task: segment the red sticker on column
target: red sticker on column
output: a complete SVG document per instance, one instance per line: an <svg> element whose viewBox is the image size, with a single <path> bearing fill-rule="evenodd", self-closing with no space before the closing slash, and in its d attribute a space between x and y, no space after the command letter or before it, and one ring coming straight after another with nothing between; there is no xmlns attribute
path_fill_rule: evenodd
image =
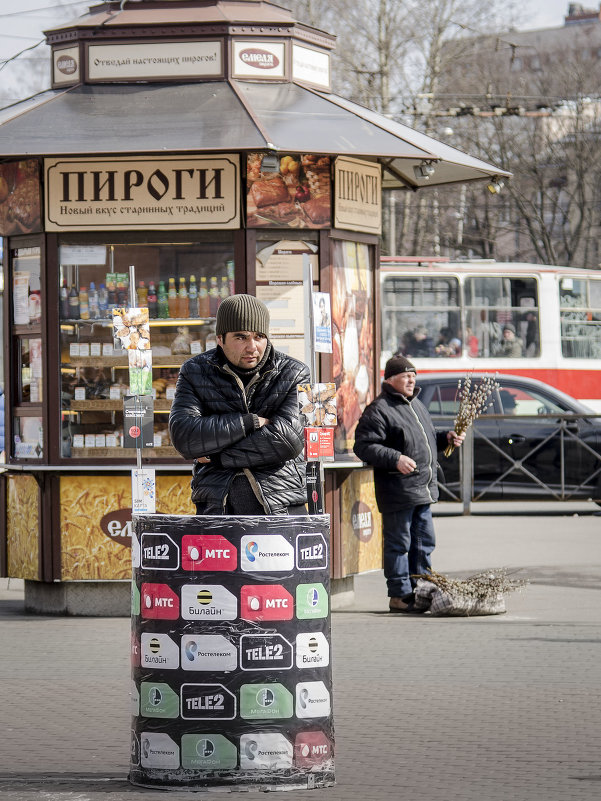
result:
<svg viewBox="0 0 601 801"><path fill-rule="evenodd" d="M129 429L129 433L132 438L137 438L139 437L141 433L141 429L137 426L131 426Z"/></svg>

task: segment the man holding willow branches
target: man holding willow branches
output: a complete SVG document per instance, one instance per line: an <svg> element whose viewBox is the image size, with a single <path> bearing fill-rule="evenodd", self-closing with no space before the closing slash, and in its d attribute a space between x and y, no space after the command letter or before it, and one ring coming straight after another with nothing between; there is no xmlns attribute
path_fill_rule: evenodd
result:
<svg viewBox="0 0 601 801"><path fill-rule="evenodd" d="M394 356L386 363L381 394L364 410L356 429L354 452L360 459L373 466L376 501L383 520L384 556L384 574L387 582L390 611L412 614L419 613L414 604L415 575L427 573L431 568L431 554L436 546L431 507L439 498L437 479L437 452L449 446L459 447L465 438L465 432L452 431L437 433L427 410L418 397L420 389L416 386L416 367L403 356Z"/></svg>

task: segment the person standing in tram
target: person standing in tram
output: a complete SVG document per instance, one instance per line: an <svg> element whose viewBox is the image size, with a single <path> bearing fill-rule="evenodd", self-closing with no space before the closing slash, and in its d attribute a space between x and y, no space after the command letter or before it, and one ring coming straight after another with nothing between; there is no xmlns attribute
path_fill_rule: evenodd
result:
<svg viewBox="0 0 601 801"><path fill-rule="evenodd" d="M452 444L458 448L466 437L453 431L436 432L427 409L418 398L420 389L416 386L416 367L404 356L394 356L386 362L381 394L364 411L356 428L354 452L363 461L373 466L376 501L382 515L384 546L384 573L387 583L390 611L413 614L425 611L416 609L414 591L416 580L413 576L431 571L431 555L436 545L431 506L440 497L437 482L437 452Z"/></svg>
<svg viewBox="0 0 601 801"><path fill-rule="evenodd" d="M180 370L169 420L169 431L173 445L184 458L193 459L192 500L199 514L255 515L274 514L306 514L306 481L303 454L304 438L297 397L297 384L307 384L310 380L309 369L305 364L275 349L269 339L269 311L263 303L252 295L238 294L224 299L218 308L216 320L217 346L186 361Z"/></svg>
<svg viewBox="0 0 601 801"><path fill-rule="evenodd" d="M503 338L498 356L517 358L523 356L523 346L522 341L516 334L515 326L511 323L504 323L502 334Z"/></svg>

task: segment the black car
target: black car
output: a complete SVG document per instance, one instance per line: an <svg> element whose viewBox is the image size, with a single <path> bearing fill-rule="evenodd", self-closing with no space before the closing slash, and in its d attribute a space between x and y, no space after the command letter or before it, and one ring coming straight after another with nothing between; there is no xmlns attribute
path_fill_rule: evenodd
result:
<svg viewBox="0 0 601 801"><path fill-rule="evenodd" d="M473 425L473 438L472 500L593 500L601 506L601 418L577 400L542 382L524 377L509 375L474 373L470 375L473 387L485 376L496 378L499 387L490 395L490 405ZM421 388L420 399L427 407L437 428L452 428L458 407L458 382L465 379L465 374L429 373L418 375L417 384ZM458 449L448 458L439 453L441 500L461 500L460 458Z"/></svg>

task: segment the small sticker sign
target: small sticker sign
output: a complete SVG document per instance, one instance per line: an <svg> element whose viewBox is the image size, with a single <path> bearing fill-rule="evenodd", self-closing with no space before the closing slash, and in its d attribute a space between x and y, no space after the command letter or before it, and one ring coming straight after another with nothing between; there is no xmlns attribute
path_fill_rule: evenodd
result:
<svg viewBox="0 0 601 801"><path fill-rule="evenodd" d="M134 395L124 397L123 410L124 419L123 448L154 448L154 427L153 423L154 409L154 402L151 395L139 396Z"/></svg>

